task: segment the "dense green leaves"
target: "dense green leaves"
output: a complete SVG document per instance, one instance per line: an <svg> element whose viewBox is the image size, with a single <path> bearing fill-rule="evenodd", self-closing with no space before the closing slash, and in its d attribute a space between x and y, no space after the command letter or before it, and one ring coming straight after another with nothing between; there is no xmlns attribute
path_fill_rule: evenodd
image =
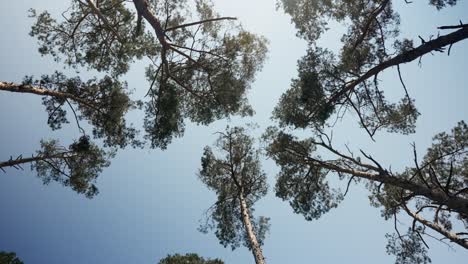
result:
<svg viewBox="0 0 468 264"><path fill-rule="evenodd" d="M41 150L37 151L36 155L37 159L32 163L31 168L36 171L38 175L45 184L49 184L52 180L69 187L78 193L86 195L86 197L91 198L97 194L98 190L94 183L104 168L110 165L108 159L113 156L113 153L107 153L99 148L94 144L90 142L88 137L82 136L77 142L73 143L67 148L61 146L57 140L41 141Z"/></svg>
<svg viewBox="0 0 468 264"><path fill-rule="evenodd" d="M157 147L165 149L170 142L172 141L173 137L178 137L183 135L185 127L183 120L180 93L177 93L177 87L173 85L169 84L165 88L164 92L159 94L157 105L152 102L147 102L146 106L145 129L146 133L145 137L151 142L152 147Z"/></svg>
<svg viewBox="0 0 468 264"><path fill-rule="evenodd" d="M409 49L407 43L412 41L398 39L399 15L393 10L392 2L388 0L365 1L317 1L283 0L280 5L291 17L298 30L298 34L309 42L310 46L307 53L299 62L298 70L299 78L292 81L291 87L283 96L274 113L280 124L302 128L307 127L319 128L325 124L329 117L334 113L339 116L350 109L358 115L360 124L371 137L380 129L386 129L390 132L398 132L406 134L414 132L416 120L419 114L404 85L404 97L397 103L388 102L385 98L384 93L380 88L378 74L385 69L385 64L393 55ZM346 26L348 31L341 37L342 45L339 52L319 47L317 41L326 30L329 21L336 21Z"/></svg>
<svg viewBox="0 0 468 264"><path fill-rule="evenodd" d="M414 61L426 54L434 52L444 52L444 47L467 38L466 32L461 29L456 33L463 37L455 38L450 34L428 41L419 36L422 45L416 46L414 40L399 38L400 18L391 0L349 1L320 0L316 1L300 0L280 0L278 6L287 13L298 30L297 35L308 42L307 54L298 61L298 77L292 80L291 87L282 96L272 115L283 129L312 128L312 137L304 140L277 129L270 128L264 136L269 143L267 153L280 167L276 188L276 195L289 202L295 212L303 214L307 220L316 219L337 205L343 196L329 187L329 177L335 175L340 179L348 179L347 191L352 182L363 182L369 188L371 204L382 208L382 216L386 219L394 218L397 235L389 237L388 253L396 255L398 263L430 263L422 236L432 231L467 249L466 232L451 231L456 226L467 227L468 209L466 170L466 146L464 139L466 125L463 121L449 134L443 133L436 136L433 145L420 162L414 147L414 167L407 168L400 173L395 173L382 165L370 155L361 150L361 158L351 151L341 152L332 146L332 136L325 133L350 111L356 114L359 124L373 140L376 133L381 130L405 134L414 133L419 113L406 85L400 68L402 64ZM391 102L387 100L381 87L379 75L391 67L396 67L396 84L402 87L402 97L399 101ZM341 46L336 49L320 47L319 41L331 23L340 24L346 31L341 38ZM406 236L399 235L397 216L404 212L415 221ZM438 9L456 5L457 1L432 1L428 3ZM318 154L325 150L325 159Z"/></svg>
<svg viewBox="0 0 468 264"><path fill-rule="evenodd" d="M429 0L429 2L432 6L433 5L439 10L447 6L455 6L457 4L457 0Z"/></svg>
<svg viewBox="0 0 468 264"><path fill-rule="evenodd" d="M70 66L78 69L83 68L108 73L115 85L125 86L119 78L130 69L132 62L143 59L150 63L147 68L146 76L150 83L145 110L145 124L146 138L152 147L166 148L173 138L184 134L184 120L189 119L194 122L206 125L216 120L238 114L242 116L251 115L253 111L247 102L246 93L254 79L256 72L260 70L265 59L267 49L265 39L243 30L241 26L230 22L234 18L228 17L224 18L215 12L210 1L201 0L193 1L134 1L134 8L123 1L96 1L73 1L70 7L62 16L66 19L56 20L46 11L39 14L32 9L31 16L36 20L30 34L39 40L39 52L44 55L52 55L58 62L62 59ZM133 139L135 135L135 130L125 130L122 126L121 133ZM54 115L58 121L63 121L65 116L63 111L56 111ZM121 110L132 104L123 100ZM144 27L149 24L150 30ZM50 108L55 109L55 103ZM102 134L102 130L95 133Z"/></svg>
<svg viewBox="0 0 468 264"><path fill-rule="evenodd" d="M246 94L266 58L267 39L244 30L240 24L231 22L237 18L219 16L209 0L146 1L134 0L132 5L125 1L106 0L98 1L85 0L81 1L70 1L69 7L58 17L46 11L30 10L30 16L34 21L29 34L38 41L40 55L50 56L57 62L61 62L78 73L88 71L87 76L100 76L86 80L82 77L68 77L59 71L36 80L27 76L22 84L4 83L3 91L27 93L43 96L43 102L49 115L48 124L53 130L60 129L73 118L83 138L89 139L88 135L101 140L105 148L114 150L128 146L143 147L147 141L151 147L165 149L172 140L183 135L187 119L198 124L208 125L216 120L234 115L248 116L253 114L253 110L248 103ZM57 181L91 197L98 191L92 183L102 168L108 166L107 158L112 156L113 151L106 152L93 145L86 152L67 151L55 141L43 141L38 157L46 157L33 165L45 182ZM143 101L131 98L124 77L135 62L147 63L146 76L150 83ZM137 129L127 123L125 118L128 112L135 109L144 109L143 126L145 133L142 140ZM81 124L84 119L91 127L91 132L87 133L88 126ZM8 167L13 166L11 161L0 163Z"/></svg>
<svg viewBox="0 0 468 264"><path fill-rule="evenodd" d="M297 138L271 128L264 135L265 139L269 141L269 145L267 149L267 154L279 165L281 169L278 175L275 188L276 196L289 202L295 213L302 214L306 220L311 220L320 218L323 214L336 207L343 198L342 194L337 190L331 189L326 179L329 169L320 167L321 166L310 162L306 159L316 151L316 147L311 139L299 141Z"/></svg>
<svg viewBox="0 0 468 264"><path fill-rule="evenodd" d="M274 117L277 118L282 126L288 125L297 128L305 128L316 124L321 125L329 118L333 111L333 107L324 102L324 93L322 88L317 79L317 74L313 73L305 74L298 80L294 80L291 88L281 97L279 105L275 109L273 113ZM317 102L322 101L322 104Z"/></svg>
<svg viewBox="0 0 468 264"><path fill-rule="evenodd" d="M421 162L413 167L407 168L401 173L396 176L429 188L435 191L441 190L449 197L457 197L468 200L468 157L467 153L468 149L468 128L465 122L461 121L453 128L451 133L442 132L438 134L434 137L432 146L428 149ZM402 205L406 203L410 200L415 203L416 210L423 212L434 217L434 221L446 230L451 231L453 226L452 221L456 222L461 221L462 226L468 227L468 215L462 212L447 208L444 203L434 206L435 202L423 197L412 196L410 193L402 189L387 185L380 192L376 185L371 185L370 189L374 192L370 197L373 204L382 207L382 215L387 219L393 217L396 212L402 210ZM454 214L458 218L452 218Z"/></svg>
<svg viewBox="0 0 468 264"><path fill-rule="evenodd" d="M411 249L424 244L422 236L427 234L432 237L429 230L434 231L453 242L468 249L464 230L468 225L468 199L467 192L468 188L467 173L468 126L462 121L449 133L440 133L434 137L434 142L421 161L418 160L415 147L414 152L415 166L398 173L385 168L371 156L362 151L363 157L371 163L367 163L348 149L349 154L341 152L334 148L327 137L319 134L313 139L300 140L275 128L270 128L263 136L269 143L267 153L280 167L276 187L277 196L288 201L296 213L300 213L308 220L316 219L336 206L344 197L329 187L330 177L335 174L338 179L349 179L348 185L354 181L363 182L371 192L370 198L371 204L382 209L382 215L386 220L394 219L397 231L397 218L400 213L406 214L414 219L411 230L405 241L397 240L390 236L389 253L397 255L399 263L410 263L414 261L425 263L430 260L425 254L427 249ZM335 157L321 158L318 149L327 151Z"/></svg>
<svg viewBox="0 0 468 264"><path fill-rule="evenodd" d="M23 262L17 257L15 253L11 252L7 252L1 251L0 254L0 264L23 264Z"/></svg>
<svg viewBox="0 0 468 264"><path fill-rule="evenodd" d="M143 143L138 140L136 129L128 126L124 117L129 110L137 107L137 103L130 101L126 82L120 82L114 78L106 76L100 80L94 78L87 81L82 81L80 77L70 78L61 73L57 72L51 75L43 75L40 80L33 80L31 76L25 78L23 85L35 85L55 94L43 98L43 102L49 115L48 122L49 126L53 129L60 129L64 123L68 123L66 108L68 108L72 111L77 122L81 120L87 120L92 126L92 132L95 138L103 138L106 147L119 147L123 148L129 144L133 146L139 146Z"/></svg>
<svg viewBox="0 0 468 264"><path fill-rule="evenodd" d="M245 95L250 83L253 81L254 75L260 68L264 60L266 51L265 40L245 31L241 31L236 35L226 34L222 36L215 32L210 33L211 39L205 41L219 47L209 51L203 52L182 64L172 64L168 62L157 67L150 67L147 72L147 78L153 82L154 86L150 93L152 98L146 111L146 120L154 119L152 129L146 129L147 135L153 146L164 146L174 136L181 136L183 132L183 118L187 118L194 122L205 125L233 114L238 114L242 116L252 115L253 111L247 102ZM178 98L172 101L168 110L162 110L167 98ZM167 122L180 125L167 127ZM185 43L176 46L189 45ZM159 137L166 134L164 138Z"/></svg>
<svg viewBox="0 0 468 264"><path fill-rule="evenodd" d="M30 35L37 38L39 45L39 52L43 55L50 55L57 61L64 60L64 63L74 68L83 67L109 73L116 76L126 73L129 69L132 61L148 54L156 54L159 45L149 33L138 37L134 37L135 21L135 14L129 10L124 1L116 1L106 0L99 2L99 10L109 23L108 25L93 11L92 7L84 3L86 1L70 1L70 7L64 14L65 20L60 21L52 17L50 13L46 11L39 13L32 9L30 17L34 18L35 22L31 29Z"/></svg>
<svg viewBox="0 0 468 264"><path fill-rule="evenodd" d="M178 254L173 255L169 255L165 258L160 260L157 264L223 264L225 263L221 260L217 259L205 259L193 253L189 253L191 254L182 255Z"/></svg>
<svg viewBox="0 0 468 264"><path fill-rule="evenodd" d="M389 241L386 247L388 255L395 255L396 259L395 264L424 264L431 263L431 259L427 255L427 249L422 240L422 236L417 233L423 231L420 229L412 231L411 227L405 235L393 234L387 234L386 237Z"/></svg>

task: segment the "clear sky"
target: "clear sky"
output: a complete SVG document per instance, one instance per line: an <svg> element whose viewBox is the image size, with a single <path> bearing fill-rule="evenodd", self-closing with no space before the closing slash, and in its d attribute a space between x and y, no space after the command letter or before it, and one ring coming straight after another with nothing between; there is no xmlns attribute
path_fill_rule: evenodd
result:
<svg viewBox="0 0 468 264"><path fill-rule="evenodd" d="M212 233L202 234L196 230L204 212L217 198L196 178L204 145L211 145L216 137L213 133L224 129L227 124L240 125L254 121L260 124L257 135L271 123L270 114L279 97L289 87L290 79L296 75L296 62L305 52L306 44L297 38L288 17L275 9L275 0L216 0L215 5L222 15L237 16L246 29L265 36L269 39L269 58L249 93L249 98L256 112L254 118L223 120L204 128L189 124L184 137L173 142L166 150L122 150L98 179L99 195L91 201L55 183L45 187L26 166L24 171L7 170L6 174L0 172L0 250L14 251L28 264L154 263L168 254L194 252L207 257L219 257L229 264L254 263L253 257L245 247L233 251L222 247ZM256 205L256 214L271 217L271 230L264 247L264 253L269 264L292 263L393 263L394 258L385 253L385 233L393 231L393 223L380 218L380 210L369 206L366 189L354 185L345 201L318 221L306 222L303 217L294 214L288 204L275 197L272 191L278 169L271 160L266 160L263 166L269 177L270 193ZM451 56L440 54L424 56L421 68L415 62L402 66L403 76L420 112L416 134L408 136L378 134L376 143L372 143L363 131L357 128L355 116L351 115L335 130L335 144L342 148L346 142L355 150L362 148L396 171L412 163L410 143L415 142L420 153L424 152L434 134L449 129L468 116L468 41L453 46ZM0 81L19 81L26 75L47 74L62 68L48 57L38 56L36 41L27 35L32 21L27 18L27 10L31 7L56 13L64 9L69 2L56 0L0 1ZM78 129L72 124L57 132L51 131L46 123L47 115L38 96L1 92L0 97L0 160L6 160L11 156L34 154L41 138L61 138L66 144L78 136ZM462 0L458 6L438 12L425 1L418 0L408 6L402 1L394 1L402 19L402 35L416 39L419 34L426 38L437 33L436 26L468 22L468 3ZM453 249L428 239L433 263L467 263L468 252L454 245ZM136 89L136 97L145 92L148 85L144 78L144 65L136 65L127 76L130 88ZM382 77L386 94L395 98L404 94L394 69L389 69ZM321 43L326 47L338 48L340 30L333 27ZM129 120L141 125L141 113L131 113Z"/></svg>

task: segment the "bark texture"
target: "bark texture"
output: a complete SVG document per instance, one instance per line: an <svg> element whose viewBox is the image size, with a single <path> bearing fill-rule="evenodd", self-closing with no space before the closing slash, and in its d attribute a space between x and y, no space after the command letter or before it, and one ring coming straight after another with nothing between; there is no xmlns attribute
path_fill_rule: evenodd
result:
<svg viewBox="0 0 468 264"><path fill-rule="evenodd" d="M251 223L250 219L250 215L244 196L242 190L239 195L240 205L242 217L246 233L251 245L252 252L254 256L256 264L264 264L266 263L263 256L262 250L254 232L252 223Z"/></svg>
<svg viewBox="0 0 468 264"><path fill-rule="evenodd" d="M51 96L71 100L75 102L91 108L97 110L98 108L89 102L72 94L47 89L35 86L29 85L25 85L8 82L0 82L0 91L6 91L20 93L26 93L39 95L44 96Z"/></svg>

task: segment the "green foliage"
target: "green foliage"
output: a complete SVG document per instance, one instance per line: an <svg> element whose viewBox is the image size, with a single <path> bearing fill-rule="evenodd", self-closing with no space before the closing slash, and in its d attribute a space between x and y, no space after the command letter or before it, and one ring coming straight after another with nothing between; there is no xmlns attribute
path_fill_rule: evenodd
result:
<svg viewBox="0 0 468 264"><path fill-rule="evenodd" d="M189 60L186 66L173 65L178 68L171 74L171 78L164 76L164 66L147 68L147 78L151 80L163 80L155 83L154 88L150 93L152 98L146 110L146 120L153 119L151 129L146 129L147 135L153 146L165 146L175 137L183 135L183 119L187 118L196 123L206 125L216 120L227 117L233 114L238 114L242 116L252 115L253 111L247 102L245 95L249 85L254 80L254 75L260 68L265 58L266 49L265 40L245 31L241 31L236 35L226 34L222 36L215 32L209 34L210 38L206 41L218 47L207 54L203 54L196 58L196 61ZM165 107L159 105L168 103L167 98L178 98L172 101L168 110L160 110ZM171 71L172 64L168 62L168 71ZM159 123L161 119L167 123ZM177 125L166 126L168 123ZM177 46L188 45L184 43ZM165 115L162 119L159 115Z"/></svg>
<svg viewBox="0 0 468 264"><path fill-rule="evenodd" d="M53 181L69 187L78 193L83 194L88 198L92 198L98 193L98 189L94 184L97 178L104 168L110 165L108 159L113 157L113 153L107 153L94 144L90 142L88 136L82 136L78 141L71 144L68 149L61 146L57 140L41 141L41 150L37 151L37 160L31 164L31 168L36 171L38 175L42 180L44 184L48 184Z"/></svg>
<svg viewBox="0 0 468 264"><path fill-rule="evenodd" d="M8 252L0 251L0 264L23 264L23 263L16 255L16 253L10 252Z"/></svg>
<svg viewBox="0 0 468 264"><path fill-rule="evenodd" d="M429 3L434 6L439 10L447 6L455 6L457 4L457 0L429 0Z"/></svg>
<svg viewBox="0 0 468 264"><path fill-rule="evenodd" d="M107 0L95 2L100 15L85 1L73 2L68 10L63 14L64 20L56 20L46 11L39 14L32 9L31 14L35 21L30 34L37 38L41 55L50 55L57 61L64 59L65 64L77 69L84 68L110 74L112 81L111 87L126 86L118 79L128 71L133 62L148 58L150 62L146 72L146 77L151 83L145 109L145 137L153 148L166 148L173 138L182 136L184 132L184 120L188 119L199 124L206 125L216 120L238 114L242 116L252 115L253 111L247 102L246 93L254 79L255 73L260 70L265 59L267 50L265 39L243 30L241 26L222 20L201 23L190 26L183 25L195 21L220 18L210 1L201 0L193 1L149 1L142 7L135 2L135 9L148 7L148 16L143 19L140 13L131 12L132 5L128 5L123 1L118 2ZM103 118L91 118L92 124L98 127L94 134L107 137L119 132L120 136L106 143L126 146L122 137L130 139L134 145L141 146L141 142L135 140L136 130L125 127L119 121L116 130L109 134L110 126L102 122ZM115 112L114 117L126 112L129 106L134 104L122 93L118 93L116 102L109 103L102 110L108 115ZM60 124L65 121L65 114L61 109L55 110L61 101L49 103L54 115L53 120ZM149 15L153 22L149 30L144 27ZM154 26L154 21L160 24L161 28ZM115 119L121 121L122 117Z"/></svg>
<svg viewBox="0 0 468 264"><path fill-rule="evenodd" d="M263 136L264 140L268 142L267 153L281 168L277 178L276 195L284 200L288 200L295 212L303 215L308 220L316 219L336 206L343 198L342 194L331 189L326 178L329 174L336 173L339 179L349 178L348 187L351 182L365 180L367 188L371 191L370 199L371 205L382 208L382 217L387 220L394 219L396 225L399 212L407 213L414 221L411 230L404 238L389 236L388 252L397 256L397 263L426 263L430 260L426 255L426 249L422 247L422 235L427 235L426 228L435 230L453 242L465 246L457 236L465 232L454 232L455 227L468 227L468 219L462 207L468 197L468 168L468 126L462 121L449 133L440 133L434 137L434 142L420 162L415 150L414 157L416 164L400 173L395 173L386 169L368 154L361 152L370 163L363 161L349 150L349 154L344 154L333 148L330 141L323 140L323 134L317 133L316 138L302 140L271 126ZM318 147L327 150L337 158L320 158ZM461 207L451 205L451 203L459 203Z"/></svg>
<svg viewBox="0 0 468 264"><path fill-rule="evenodd" d="M279 120L282 126L290 125L296 128L305 128L311 125L317 124L322 125L329 117L333 111L333 107L323 102L324 97L324 93L315 73L308 73L310 74L305 74L298 80L293 80L292 87L284 94L282 96L278 105L274 110L273 114L275 118ZM318 101L322 101L322 103L317 103Z"/></svg>
<svg viewBox="0 0 468 264"><path fill-rule="evenodd" d="M185 127L181 111L182 107L180 106L181 102L180 93L177 93L177 87L168 83L164 92L158 96L158 103L148 102L146 105L145 130L147 134L145 137L150 141L153 148L157 147L165 149L172 140L173 137L183 136Z"/></svg>
<svg viewBox="0 0 468 264"><path fill-rule="evenodd" d="M107 0L99 2L99 9L110 25L105 25L93 12L91 8L85 5L80 1L71 1L70 8L64 13L67 19L59 22L46 11L38 14L35 10L30 9L30 15L35 21L31 29L30 35L37 38L41 55L50 55L57 61L62 61L69 66L74 68L83 67L90 69L95 69L101 72L110 72L114 76L122 75L129 70L131 62L149 54L156 55L159 47L154 38L148 32L136 38L133 33L136 26L134 18L135 14L127 8L124 1L116 1Z"/></svg>
<svg viewBox="0 0 468 264"><path fill-rule="evenodd" d="M190 254L183 255L177 254L173 255L169 255L165 258L160 260L157 264L224 264L223 260L217 259L205 259L193 253L188 253Z"/></svg>
<svg viewBox="0 0 468 264"><path fill-rule="evenodd" d="M467 154L468 144L468 128L465 122L461 121L453 128L451 133L442 132L436 135L433 139L433 144L427 151L418 167L410 167L395 176L434 190L442 190L450 196L455 196L467 199L468 195L466 191L468 187L468 158ZM398 212L410 193L400 188L389 185L385 185L381 191L376 185L370 184L369 189L373 192L370 196L371 203L375 206L382 208L382 216L388 219L392 217ZM433 206L433 201L422 197L413 197L412 200L415 204L417 210L425 209L424 212L429 212L436 213L437 222L447 230L452 230L452 221L455 219L450 217L455 213L448 210L443 210ZM457 217L464 225L468 226L468 218L462 214Z"/></svg>
<svg viewBox="0 0 468 264"><path fill-rule="evenodd" d="M199 177L202 182L207 185L209 189L215 191L218 198L216 203L207 211L208 216L207 223L200 228L201 232L206 232L211 229L215 229L215 234L219 239L221 244L226 247L230 245L232 249L239 247L241 243L250 248L250 243L246 235L245 228L241 216L240 200L242 196L246 203L249 211L249 216L252 223L256 237L260 244L263 244L264 237L269 227L269 218L263 217L256 219L253 218L253 204L267 194L267 185L265 173L261 170L261 166L259 158L259 151L254 149L253 145L254 141L251 137L245 134L245 129L238 127L234 127L221 134L215 144L216 152L209 147L205 148L201 161L202 167L199 173Z"/></svg>
<svg viewBox="0 0 468 264"><path fill-rule="evenodd" d="M386 247L388 255L396 255L396 264L424 264L431 263L431 259L427 255L427 250L418 232L423 231L420 229L414 231L409 227L407 234L401 237L396 234L387 234L388 243Z"/></svg>
<svg viewBox="0 0 468 264"><path fill-rule="evenodd" d="M298 128L312 127L320 129L334 113L339 116L350 110L358 114L360 124L372 137L378 130L385 129L389 132L396 132L405 134L414 133L416 121L419 113L404 87L404 98L397 103L388 102L380 88L380 82L377 77L379 70L364 79L359 79L372 69L384 64L393 55L413 49L411 40L398 40L400 19L398 14L393 10L392 1L387 0L359 1L339 1L321 0L317 1L295 0L281 0L278 5L290 16L298 31L298 35L309 42L309 49L307 53L299 62L299 78L292 81L291 87L282 97L274 113L274 117L280 121L280 125ZM347 28L347 32L341 38L342 45L339 53L319 47L317 43L323 33L328 30L327 25L332 21L336 21ZM341 92L349 86L354 86L350 92Z"/></svg>
<svg viewBox="0 0 468 264"><path fill-rule="evenodd" d="M87 120L92 126L92 132L95 138L100 138L104 139L105 146L112 147L119 147L123 148L129 144L133 146L140 146L143 144L137 138L137 129L127 126L124 116L131 109L136 107L136 103L130 100L127 90L127 83L119 81L112 77L106 76L100 80L94 78L87 81L82 81L80 77L70 78L59 72L49 75L43 75L40 80L33 80L32 77L26 77L22 84L29 85L37 85L50 91L73 96L80 100L74 100L61 95L44 97L43 102L49 115L48 122L49 126L55 130L61 128L63 123L69 123L66 110L63 108L70 107L78 120ZM73 105L77 105L75 112Z"/></svg>
<svg viewBox="0 0 468 264"><path fill-rule="evenodd" d="M288 134L278 131L273 128L269 128L263 137L270 143L267 149L267 155L273 159L281 168L277 178L275 189L277 197L289 202L295 213L302 214L306 220L311 220L320 218L323 214L338 206L339 202L343 199L343 195L338 191L330 188L326 179L329 170L307 160L307 158L316 151L316 147L311 139L299 141L298 139Z"/></svg>

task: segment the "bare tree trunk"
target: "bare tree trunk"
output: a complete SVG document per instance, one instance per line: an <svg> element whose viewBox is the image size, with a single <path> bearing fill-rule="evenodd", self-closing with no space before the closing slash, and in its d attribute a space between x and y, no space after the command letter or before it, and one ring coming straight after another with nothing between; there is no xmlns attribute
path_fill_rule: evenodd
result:
<svg viewBox="0 0 468 264"><path fill-rule="evenodd" d="M250 216L248 208L242 190L239 195L240 205L242 217L242 221L243 221L247 236L250 242L251 247L255 260L256 264L264 264L266 263L263 256L262 250L254 232L252 224L250 220Z"/></svg>
<svg viewBox="0 0 468 264"><path fill-rule="evenodd" d="M44 96L51 96L70 100L96 110L99 110L99 108L87 101L72 94L47 89L30 85L25 85L7 82L0 82L0 91L6 91L20 93L26 93L39 95Z"/></svg>
<svg viewBox="0 0 468 264"><path fill-rule="evenodd" d="M33 156L29 158L22 158L21 156L15 159L11 158L7 161L0 162L0 170L3 170L3 168L10 167L18 168L23 164L53 159L71 157L70 153L72 152L62 152L64 153L59 153L54 155L46 156L43 155Z"/></svg>
<svg viewBox="0 0 468 264"><path fill-rule="evenodd" d="M25 158L11 159L7 161L1 162L0 163L0 169L4 168L5 167L17 167L21 165L22 164L34 162L45 159L43 158L45 157L41 157L35 156L37 157Z"/></svg>

